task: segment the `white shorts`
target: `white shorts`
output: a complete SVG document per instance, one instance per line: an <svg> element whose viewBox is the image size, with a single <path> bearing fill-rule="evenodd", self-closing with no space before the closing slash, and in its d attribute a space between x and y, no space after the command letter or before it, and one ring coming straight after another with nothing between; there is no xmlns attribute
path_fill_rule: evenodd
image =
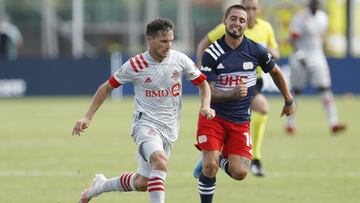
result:
<svg viewBox="0 0 360 203"><path fill-rule="evenodd" d="M164 151L168 159L169 158L172 150L172 143L170 142L162 136L158 129L154 127L149 123L139 123L134 126L132 135L134 140L137 145L138 149L137 157L138 161L138 166L137 173L142 176L149 177L150 173L152 169L150 163L150 157L154 152L159 151Z"/></svg>
<svg viewBox="0 0 360 203"><path fill-rule="evenodd" d="M321 59L321 57L318 59L317 64L311 64L310 62L306 68L302 66L298 60L293 56L289 56L289 65L291 68L290 78L291 86L293 89L297 89L302 90L307 84L309 81L311 86L316 88L323 87L330 87L331 83L331 81L329 69L326 59Z"/></svg>

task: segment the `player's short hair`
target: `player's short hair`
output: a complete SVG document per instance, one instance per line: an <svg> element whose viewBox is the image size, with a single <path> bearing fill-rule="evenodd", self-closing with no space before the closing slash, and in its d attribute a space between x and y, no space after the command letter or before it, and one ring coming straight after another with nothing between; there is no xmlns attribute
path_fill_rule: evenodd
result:
<svg viewBox="0 0 360 203"><path fill-rule="evenodd" d="M247 11L245 7L243 5L237 4L233 4L235 5L232 5L229 7L227 9L225 13L225 14L224 18L226 19L230 13L232 9L237 9Z"/></svg>
<svg viewBox="0 0 360 203"><path fill-rule="evenodd" d="M161 33L162 34L166 34L168 31L173 30L174 30L174 24L170 19L164 18L159 18L155 20L154 20L147 24L146 29L146 35L154 37Z"/></svg>

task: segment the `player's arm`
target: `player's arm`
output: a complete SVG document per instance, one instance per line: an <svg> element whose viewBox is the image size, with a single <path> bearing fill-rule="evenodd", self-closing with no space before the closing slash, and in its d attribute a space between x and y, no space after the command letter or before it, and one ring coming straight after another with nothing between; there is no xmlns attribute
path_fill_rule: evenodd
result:
<svg viewBox="0 0 360 203"><path fill-rule="evenodd" d="M200 67L201 66L202 58L204 52L211 44L211 42L207 35L205 35L199 43L197 47L196 56L196 61L197 59L196 63L197 67Z"/></svg>
<svg viewBox="0 0 360 203"><path fill-rule="evenodd" d="M295 15L292 20L290 24L290 38L289 42L293 49L294 54L293 54L294 56L300 63L305 69L307 66L305 59L305 54L298 46L299 40L301 39L302 35L301 29L302 21L300 15Z"/></svg>
<svg viewBox="0 0 360 203"><path fill-rule="evenodd" d="M230 90L219 90L215 88L215 86L216 82L214 81L209 82L210 87L211 91L211 102L215 103L220 102L230 101L238 99L240 99L247 96L247 88L242 79L241 79L238 85L232 89Z"/></svg>
<svg viewBox="0 0 360 203"><path fill-rule="evenodd" d="M279 47L276 41L274 31L271 25L272 24L269 24L268 31L269 32L268 37L268 51L270 52L274 59L278 59L280 58L280 54Z"/></svg>
<svg viewBox="0 0 360 203"><path fill-rule="evenodd" d="M200 112L201 114L209 119L212 119L214 116L215 118L215 112L214 110L210 108L211 96L211 91L208 83L205 79L198 87L200 91L201 105Z"/></svg>
<svg viewBox="0 0 360 203"><path fill-rule="evenodd" d="M106 82L101 85L100 85L95 94L88 110L84 117L78 120L75 125L73 129L72 135L79 135L80 137L80 133L84 131L89 125L94 115L97 110L103 103L109 94L114 88L114 86L113 88L107 80Z"/></svg>
<svg viewBox="0 0 360 203"><path fill-rule="evenodd" d="M281 116L285 115L288 116L294 113L295 107L292 94L290 92L285 80L285 78L277 64L275 64L275 65L269 72L276 86L277 86L281 93L285 101L281 114Z"/></svg>
<svg viewBox="0 0 360 203"><path fill-rule="evenodd" d="M279 59L280 57L280 53L279 48L270 48L269 46L268 51L270 52L274 59Z"/></svg>

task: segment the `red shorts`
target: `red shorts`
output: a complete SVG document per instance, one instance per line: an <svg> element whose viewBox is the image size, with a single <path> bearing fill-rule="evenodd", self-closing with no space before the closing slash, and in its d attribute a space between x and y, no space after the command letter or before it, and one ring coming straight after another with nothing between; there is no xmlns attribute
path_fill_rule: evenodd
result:
<svg viewBox="0 0 360 203"><path fill-rule="evenodd" d="M234 154L246 157L252 160L252 146L250 130L250 122L243 123L239 124L223 119L217 116L211 120L209 120L205 117L199 114L197 135L197 142L196 147L201 150L210 151L221 151L223 156L227 158L229 154Z"/></svg>

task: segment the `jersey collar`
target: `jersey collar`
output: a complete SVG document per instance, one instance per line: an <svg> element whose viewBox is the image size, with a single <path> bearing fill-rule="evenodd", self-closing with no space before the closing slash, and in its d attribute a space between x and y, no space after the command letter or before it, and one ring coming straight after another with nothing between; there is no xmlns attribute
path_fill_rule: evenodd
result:
<svg viewBox="0 0 360 203"><path fill-rule="evenodd" d="M228 51L241 50L245 43L245 41L249 40L248 39L244 34L244 36L242 41L239 46L234 49L233 49L226 43L224 39L225 37L225 35L224 35L219 39L219 43L224 49L224 50Z"/></svg>

